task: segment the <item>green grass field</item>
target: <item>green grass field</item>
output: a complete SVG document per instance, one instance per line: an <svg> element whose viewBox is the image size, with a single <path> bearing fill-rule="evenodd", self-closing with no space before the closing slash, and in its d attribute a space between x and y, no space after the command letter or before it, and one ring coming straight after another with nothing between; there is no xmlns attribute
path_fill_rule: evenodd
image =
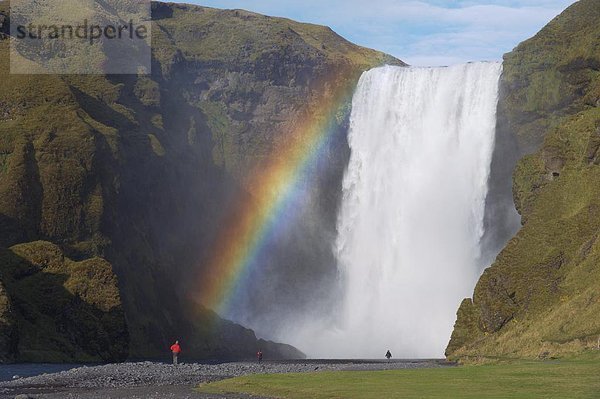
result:
<svg viewBox="0 0 600 399"><path fill-rule="evenodd" d="M492 398L600 398L600 356L589 356L575 360L557 360L541 362L521 361L508 364L483 365L433 369L422 369L383 371L351 371L306 373L302 374L256 375L236 378L202 385L198 388L201 392L222 394L233 393L242 393L277 398L309 399L314 398L362 398Z"/></svg>

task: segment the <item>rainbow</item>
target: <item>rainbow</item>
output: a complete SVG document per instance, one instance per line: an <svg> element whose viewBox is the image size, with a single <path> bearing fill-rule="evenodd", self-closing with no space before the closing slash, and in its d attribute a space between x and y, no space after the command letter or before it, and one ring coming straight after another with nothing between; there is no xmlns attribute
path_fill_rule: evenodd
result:
<svg viewBox="0 0 600 399"><path fill-rule="evenodd" d="M218 234L207 264L202 267L202 275L198 277L199 281L196 300L203 306L213 310L222 315L227 314L231 301L242 287L258 256L267 249L269 243L277 239L277 232L293 221L295 205L303 198L306 180L309 173L319 162L335 129L336 114L340 111L340 105L349 99L353 88L345 84L337 90L318 102L318 106L305 112L307 116L295 126L292 132L285 133L286 141L285 145L274 148L267 161L249 175L246 184L251 190L253 195L251 199L246 198L238 200L232 207Z"/></svg>

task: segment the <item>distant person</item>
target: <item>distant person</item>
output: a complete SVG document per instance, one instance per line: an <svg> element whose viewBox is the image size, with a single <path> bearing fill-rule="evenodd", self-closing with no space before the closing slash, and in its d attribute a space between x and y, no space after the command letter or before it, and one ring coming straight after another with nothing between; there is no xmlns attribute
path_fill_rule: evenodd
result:
<svg viewBox="0 0 600 399"><path fill-rule="evenodd" d="M261 363L263 358L263 354L261 350L259 348L259 351L257 353L257 359L259 363Z"/></svg>
<svg viewBox="0 0 600 399"><path fill-rule="evenodd" d="M387 350L386 354L385 355L385 356L389 362L390 358L391 360L392 355L390 351L391 350Z"/></svg>
<svg viewBox="0 0 600 399"><path fill-rule="evenodd" d="M170 348L171 351L173 356L173 365L177 365L178 363L178 356L181 352L181 348L179 344L179 343L178 339Z"/></svg>

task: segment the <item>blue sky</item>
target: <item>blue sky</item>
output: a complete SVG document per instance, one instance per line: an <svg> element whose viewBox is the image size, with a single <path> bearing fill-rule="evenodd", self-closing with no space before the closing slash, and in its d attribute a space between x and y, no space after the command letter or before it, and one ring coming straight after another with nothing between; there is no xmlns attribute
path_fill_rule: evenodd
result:
<svg viewBox="0 0 600 399"><path fill-rule="evenodd" d="M488 60L500 60L503 53L508 52L524 39L529 38L554 17L575 1L571 0L466 0L462 1L436 0L418 1L400 0L189 0L178 0L218 8L240 8L268 15L286 17L300 21L320 24L329 26L341 35L355 43L387 52L413 65L449 65L467 61Z"/></svg>

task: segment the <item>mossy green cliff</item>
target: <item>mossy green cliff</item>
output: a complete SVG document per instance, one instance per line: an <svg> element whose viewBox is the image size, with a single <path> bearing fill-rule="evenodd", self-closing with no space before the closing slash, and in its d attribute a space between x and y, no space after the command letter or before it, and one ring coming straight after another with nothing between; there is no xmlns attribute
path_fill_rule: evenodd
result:
<svg viewBox="0 0 600 399"><path fill-rule="evenodd" d="M521 216L522 228L509 242L479 280L472 299L465 299L460 307L454 331L446 353L452 359L525 357L532 358L557 356L584 351L596 346L600 335L600 27L600 0L581 0L570 7L533 37L505 56L499 107L500 134L511 134L520 158L514 171L513 184L514 203Z"/></svg>
<svg viewBox="0 0 600 399"><path fill-rule="evenodd" d="M128 336L116 277L111 266L106 260L96 257L77 262L65 257L59 247L49 242L38 241L19 245L1 251L0 258L2 265L2 282L5 287L2 291L3 324L6 330L2 331L3 360L14 360L15 356L21 361L36 361L41 358L50 361L72 361L89 362L101 360L126 359Z"/></svg>
<svg viewBox="0 0 600 399"><path fill-rule="evenodd" d="M335 91L346 90L349 95L362 71L384 63L403 64L387 55L353 45L327 28L240 11L227 11L177 4L153 3L153 73L148 76L9 75L6 3L0 3L0 80L0 356L2 360L35 361L92 361L164 356L172 340L181 339L187 356L198 358L251 358L259 346L270 358L302 356L295 348L258 340L252 331L223 320L188 297L190 286L202 273L202 266L231 199L252 196L252 188L246 185L247 174L285 140L289 127L309 113L319 112L317 106ZM329 146L330 165L314 186L319 198L326 198L312 207L315 214L335 214L347 152L346 136L348 104L340 104L338 131ZM319 235L281 262L295 270L309 259L313 275L332 274L329 249ZM311 275L295 280L291 273L287 284L282 270L281 285L292 284L295 291L279 289L292 297L309 298ZM325 231L335 229L331 216ZM275 301L265 289L263 300ZM298 231L315 227L306 222Z"/></svg>

